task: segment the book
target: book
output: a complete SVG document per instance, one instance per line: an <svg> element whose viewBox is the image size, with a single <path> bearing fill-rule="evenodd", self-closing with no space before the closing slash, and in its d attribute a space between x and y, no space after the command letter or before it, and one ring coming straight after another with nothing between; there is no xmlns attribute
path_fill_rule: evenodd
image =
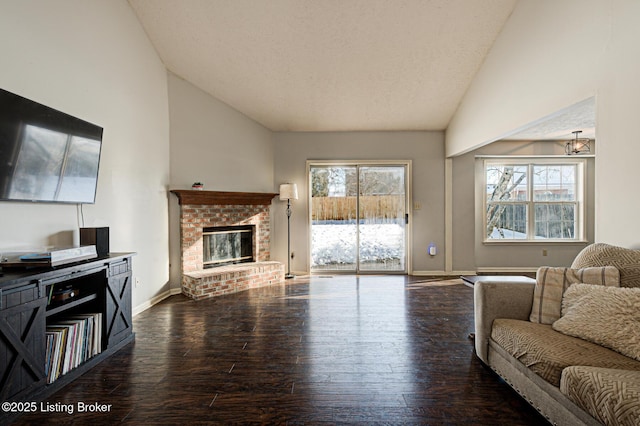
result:
<svg viewBox="0 0 640 426"><path fill-rule="evenodd" d="M102 313L87 313L85 314L77 314L54 321L46 327L46 359L45 368L48 384L52 383L61 376L76 368L102 351Z"/></svg>

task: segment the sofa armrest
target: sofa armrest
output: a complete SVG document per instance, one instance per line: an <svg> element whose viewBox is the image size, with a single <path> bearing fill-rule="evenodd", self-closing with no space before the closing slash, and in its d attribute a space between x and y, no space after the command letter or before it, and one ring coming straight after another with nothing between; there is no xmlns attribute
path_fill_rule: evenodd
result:
<svg viewBox="0 0 640 426"><path fill-rule="evenodd" d="M535 284L534 279L529 282L509 282L508 280L488 281L477 281L474 285L475 344L476 354L484 363L488 365L488 344L494 319L498 318L528 320L532 308Z"/></svg>

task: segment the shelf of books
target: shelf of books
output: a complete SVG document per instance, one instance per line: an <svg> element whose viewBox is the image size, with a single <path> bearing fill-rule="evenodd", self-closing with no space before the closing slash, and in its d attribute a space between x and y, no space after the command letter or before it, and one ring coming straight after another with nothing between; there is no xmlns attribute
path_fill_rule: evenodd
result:
<svg viewBox="0 0 640 426"><path fill-rule="evenodd" d="M47 376L47 384L51 384L60 377L102 352L102 313L83 313L57 319L46 325L46 357L45 372Z"/></svg>

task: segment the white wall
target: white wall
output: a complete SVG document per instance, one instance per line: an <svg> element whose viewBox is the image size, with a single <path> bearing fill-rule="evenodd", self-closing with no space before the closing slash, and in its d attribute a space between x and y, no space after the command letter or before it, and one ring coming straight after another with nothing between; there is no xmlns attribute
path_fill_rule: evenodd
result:
<svg viewBox="0 0 640 426"><path fill-rule="evenodd" d="M640 157L640 143L638 139L638 116L640 108L640 28L637 23L640 12L640 2L635 0L614 1L614 12L611 24L612 34L609 48L603 62L605 66L598 89L597 121L598 157L596 164L597 176L596 186L597 204L596 240L640 249L640 222L637 215L640 210L640 199L634 186L640 179L640 169L637 164Z"/></svg>
<svg viewBox="0 0 640 426"><path fill-rule="evenodd" d="M251 192L273 192L273 148L272 133L266 128L177 76L169 74L168 79L170 111L171 159L171 189L190 189L192 184L197 181L202 182L205 190ZM169 212L171 273L172 288L180 288L180 272L179 207L176 196L171 195Z"/></svg>
<svg viewBox="0 0 640 426"><path fill-rule="evenodd" d="M165 69L125 0L99 1L71 0L41 1L3 0L0 16L0 50L3 56L0 71L0 84L2 88L104 127L104 134L96 203L83 208L85 226L110 226L110 247L113 252L138 252L133 261L134 275L142 284L133 290L133 309L168 289L168 266L167 191L169 175L169 140L167 83ZM39 204L0 202L0 249L40 249L52 245L61 246L79 243L78 229L81 225L75 205Z"/></svg>
<svg viewBox="0 0 640 426"><path fill-rule="evenodd" d="M596 94L598 77L610 34L610 2L599 0L558 0L552 1L520 0L474 79L449 126L446 135L446 156L457 155L498 139L503 139L517 129Z"/></svg>
<svg viewBox="0 0 640 426"><path fill-rule="evenodd" d="M455 156L508 135L515 129L596 94L596 137L599 149L596 164L596 210L595 241L630 246L640 246L640 223L637 219L640 202L628 189L630 184L640 181L640 169L636 166L640 154L640 144L633 140L638 133L637 115L640 110L640 31L636 22L640 12L640 3L636 0L558 0L554 1L520 0L468 91L447 131L447 156Z"/></svg>
<svg viewBox="0 0 640 426"><path fill-rule="evenodd" d="M444 195L444 136L442 132L336 132L314 133L283 132L274 134L275 148L275 189L281 183L290 182L298 184L299 200L292 202L293 213L291 217L291 248L295 255L290 268L295 272L307 272L309 267L309 238L308 197L306 171L306 160L412 160L413 180L413 201L422 203L422 210L413 211L412 227L413 269L416 273L428 272L439 273L445 270L444 251L445 236ZM283 262L287 261L287 222L284 202L276 202L273 212L274 228L272 232L272 258ZM425 253L430 242L435 242L440 250L438 255L431 257Z"/></svg>

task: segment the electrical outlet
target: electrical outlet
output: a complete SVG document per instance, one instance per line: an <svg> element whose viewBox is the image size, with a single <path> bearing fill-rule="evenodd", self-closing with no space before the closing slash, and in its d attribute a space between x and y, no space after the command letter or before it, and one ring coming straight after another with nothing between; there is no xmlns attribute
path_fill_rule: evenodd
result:
<svg viewBox="0 0 640 426"><path fill-rule="evenodd" d="M547 249L543 249L542 252L542 256L547 256L548 254Z"/></svg>
<svg viewBox="0 0 640 426"><path fill-rule="evenodd" d="M412 209L417 210L421 210L422 206L420 202L414 202L414 208Z"/></svg>

